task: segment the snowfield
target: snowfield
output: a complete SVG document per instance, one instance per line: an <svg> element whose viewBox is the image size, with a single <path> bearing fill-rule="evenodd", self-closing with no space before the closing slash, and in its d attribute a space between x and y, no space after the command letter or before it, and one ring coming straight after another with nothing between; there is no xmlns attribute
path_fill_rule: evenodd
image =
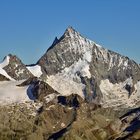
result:
<svg viewBox="0 0 140 140"><path fill-rule="evenodd" d="M15 86L21 83L22 82L23 82L23 80L21 81L6 81L0 82L0 104L3 105L15 103L20 103L28 101L31 101L28 96L27 93L28 86L22 87Z"/></svg>
<svg viewBox="0 0 140 140"><path fill-rule="evenodd" d="M67 76L63 73L59 73L53 76L53 75L47 77L47 79L46 83L48 83L51 87L62 95L64 96L68 96L72 94L77 94L83 98L84 98L83 90L85 87L85 85L79 82L80 83L78 83L74 81L73 80L73 79ZM79 78L78 76L76 80L79 80Z"/></svg>
<svg viewBox="0 0 140 140"><path fill-rule="evenodd" d="M140 82L138 82L134 85L135 89L135 91L131 94L130 98L129 95L128 91L124 88L126 84L130 85L134 84L133 83L131 78L128 78L126 81L118 83L119 84L115 84L109 83L111 82L107 79L105 80L101 80L100 86L100 90L101 90L103 96L102 103L105 108L108 107L112 106L113 107L121 106L126 107L131 107L135 106L138 101L139 103L140 97Z"/></svg>
<svg viewBox="0 0 140 140"><path fill-rule="evenodd" d="M27 68L34 76L39 77L43 74L41 70L41 67L38 65L34 65L36 66L27 66Z"/></svg>

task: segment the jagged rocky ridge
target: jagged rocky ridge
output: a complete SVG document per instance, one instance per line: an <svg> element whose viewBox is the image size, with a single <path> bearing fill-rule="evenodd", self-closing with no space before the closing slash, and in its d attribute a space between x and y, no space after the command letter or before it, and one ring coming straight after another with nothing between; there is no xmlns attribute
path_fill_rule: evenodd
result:
<svg viewBox="0 0 140 140"><path fill-rule="evenodd" d="M9 54L8 57L9 55L9 64L3 68L7 73L7 74L13 78L13 79L18 80L26 79L34 75L32 75L32 74L26 67L19 58L14 55Z"/></svg>
<svg viewBox="0 0 140 140"><path fill-rule="evenodd" d="M10 54L6 56L3 61L0 65L0 73L6 77L11 80L21 80L26 79L33 76L33 75L26 67L19 58L15 55Z"/></svg>

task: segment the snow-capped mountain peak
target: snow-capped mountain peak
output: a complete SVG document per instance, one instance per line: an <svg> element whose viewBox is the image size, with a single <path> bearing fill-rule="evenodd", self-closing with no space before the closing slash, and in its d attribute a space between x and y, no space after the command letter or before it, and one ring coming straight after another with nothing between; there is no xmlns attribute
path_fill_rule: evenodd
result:
<svg viewBox="0 0 140 140"><path fill-rule="evenodd" d="M121 88L116 83L123 83L128 79L132 77L133 79L133 84L128 88L132 89L131 93L125 92L129 94L134 93L133 92L135 86L140 79L140 69L138 65L133 61L126 57L114 52L104 48L101 46L81 35L81 34L71 27L68 27L60 39L55 42L40 59L37 64L41 66L44 71L44 75L48 74L47 75L47 83L52 86L55 90L64 95L69 95L73 93L78 94L82 97L90 101L96 98L101 102L102 95L105 90L103 84L106 82L100 81L108 79L110 83L115 84L119 87L115 88L117 89ZM102 86L99 86L101 82ZM123 91L126 89L122 90Z"/></svg>
<svg viewBox="0 0 140 140"><path fill-rule="evenodd" d="M0 65L3 70L8 74L6 75L10 75L8 77L11 81L11 79L20 80L29 78L29 77L33 75L30 73L30 72L23 63L16 55L8 54L8 56L6 56L4 60Z"/></svg>
<svg viewBox="0 0 140 140"><path fill-rule="evenodd" d="M72 27L68 27L61 38L55 38L55 39L51 46L39 60L37 64L25 65L17 56L9 54L9 55L5 57L2 63L0 63L0 102L1 118L2 122L0 126L1 132L0 139L7 139L12 138L19 139L59 139L60 134L64 138L69 139L72 135L72 139L80 138L97 139L122 139L129 138L125 136L130 134L130 139L133 139L131 129L133 129L134 134L138 139L135 129L139 131L140 113L139 108L136 111L135 108L140 106L140 66L134 61L129 59L129 58L104 48L83 36ZM131 113L123 115L128 109L134 109ZM99 135L93 135L96 134L97 129L101 132ZM97 128L94 134L93 126ZM92 128L93 133L90 133Z"/></svg>
<svg viewBox="0 0 140 140"><path fill-rule="evenodd" d="M28 66L24 65L20 59L10 54L4 60L0 65L1 70L1 74L5 76L10 79L20 80L28 78L34 76L39 77L43 77L43 80L47 82L50 86L63 95L79 94L83 98L89 101L92 101L96 99L102 103L108 103L108 99L112 97L111 101L114 100L114 93L117 93L118 97L122 97L118 93L123 94L125 93L124 97L126 98L128 92L128 99L135 91L135 95L133 98L138 96L139 87L140 73L140 68L138 64L129 58L104 48L92 41L81 35L81 34L71 27L68 27L60 39L56 38L50 48L46 52L39 60L37 64ZM110 92L106 88L107 83L112 89L113 86L115 91ZM128 84L126 81L131 78L132 80L131 84ZM130 98L130 103L132 100ZM6 76L9 75L9 77Z"/></svg>

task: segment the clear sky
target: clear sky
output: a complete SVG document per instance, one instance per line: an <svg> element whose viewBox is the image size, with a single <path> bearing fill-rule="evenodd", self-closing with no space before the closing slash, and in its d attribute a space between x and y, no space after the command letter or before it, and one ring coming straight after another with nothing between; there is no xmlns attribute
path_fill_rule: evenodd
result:
<svg viewBox="0 0 140 140"><path fill-rule="evenodd" d="M0 0L0 60L9 53L15 54L23 60L23 62L27 64L34 63L43 55L52 42L56 36L60 37L68 26L70 25L77 30L83 35L101 45L109 49L113 50L131 58L140 63L140 0Z"/></svg>

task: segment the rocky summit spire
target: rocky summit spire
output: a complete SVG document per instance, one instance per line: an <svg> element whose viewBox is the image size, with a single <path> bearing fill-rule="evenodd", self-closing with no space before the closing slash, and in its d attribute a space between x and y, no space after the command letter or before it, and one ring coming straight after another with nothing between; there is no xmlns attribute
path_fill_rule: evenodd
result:
<svg viewBox="0 0 140 140"><path fill-rule="evenodd" d="M67 26L69 27L65 30L64 34L58 39L56 36L52 44L47 51L49 51L51 49L62 40L65 38L67 40L69 39L67 38L72 39L76 38L80 36L81 36L80 33L75 30L72 26Z"/></svg>
<svg viewBox="0 0 140 140"><path fill-rule="evenodd" d="M79 32L78 32L71 26L67 26L69 27L65 30L64 34L65 38L66 36L73 37L77 35L80 35Z"/></svg>
<svg viewBox="0 0 140 140"><path fill-rule="evenodd" d="M56 43L57 45L57 43L59 40L56 36L52 44L53 47Z"/></svg>

